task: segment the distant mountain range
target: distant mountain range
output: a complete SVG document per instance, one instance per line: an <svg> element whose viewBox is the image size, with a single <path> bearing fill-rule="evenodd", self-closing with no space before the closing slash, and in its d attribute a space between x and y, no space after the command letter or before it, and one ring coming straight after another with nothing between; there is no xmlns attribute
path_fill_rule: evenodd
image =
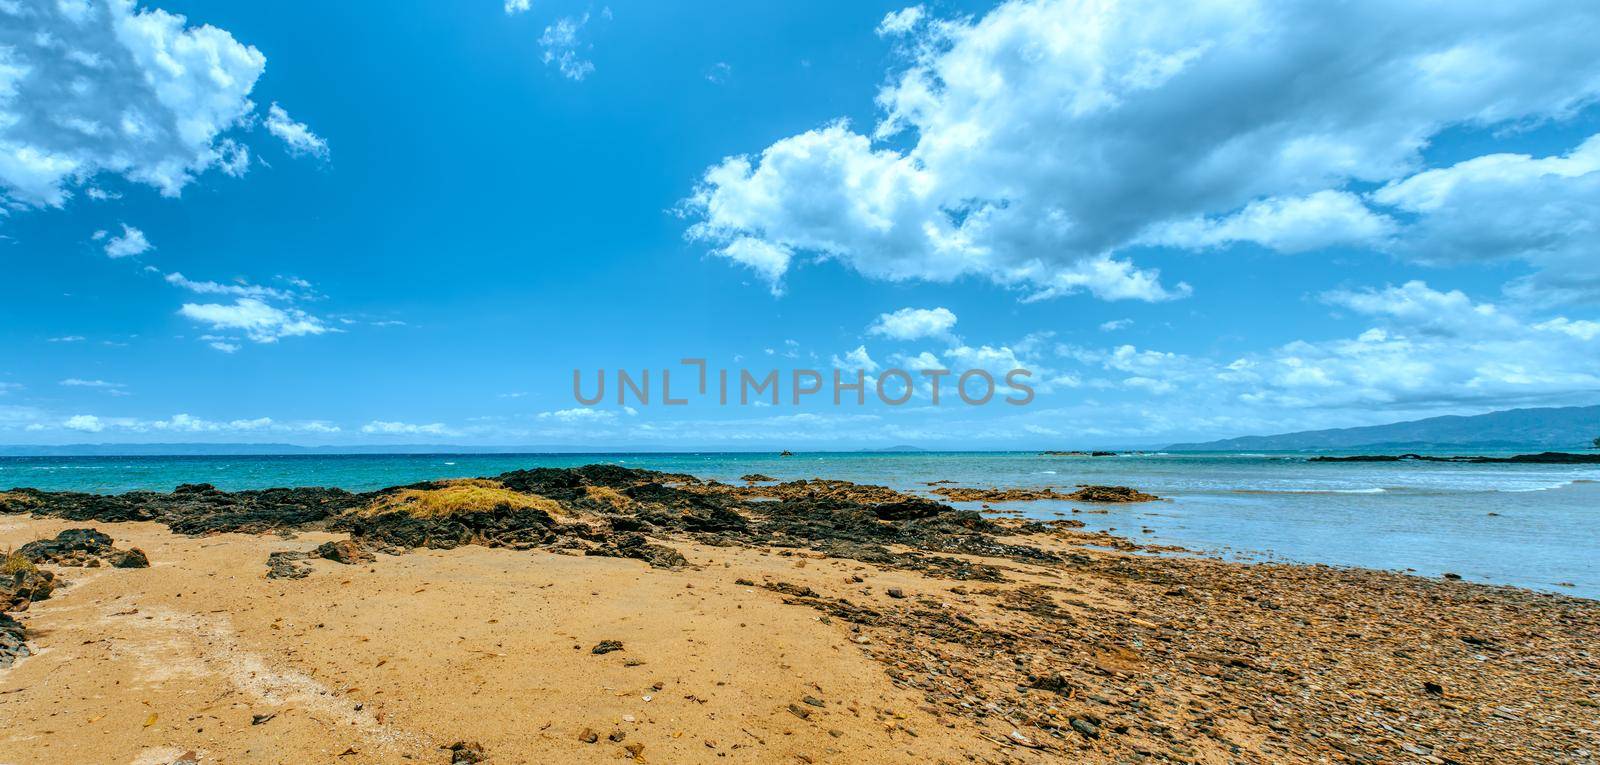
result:
<svg viewBox="0 0 1600 765"><path fill-rule="evenodd" d="M1594 439L1600 436L1600 406L1514 409L1473 416L1446 416L1375 426L1309 431L1267 436L1248 436L1201 443L1172 444L1168 450L1213 451L1344 450L1357 449L1381 450L1447 448L1531 448L1565 450L1592 448Z"/></svg>

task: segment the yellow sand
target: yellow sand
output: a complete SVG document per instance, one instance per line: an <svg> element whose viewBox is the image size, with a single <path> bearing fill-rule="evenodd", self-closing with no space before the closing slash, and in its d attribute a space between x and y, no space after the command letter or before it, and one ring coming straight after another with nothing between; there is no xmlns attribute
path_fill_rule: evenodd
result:
<svg viewBox="0 0 1600 765"><path fill-rule="evenodd" d="M307 550L337 535L182 537L150 523L99 524L121 547L140 546L154 563L148 570L57 568L67 586L23 615L39 654L0 674L0 762L9 765L166 765L190 749L205 763L449 763L450 755L439 748L460 740L481 742L496 765L627 761L624 745L642 742L642 761L658 763L927 763L995 760L998 747L969 729L947 728L920 709L921 695L894 687L842 622L823 623L813 609L783 605L777 593L734 584L735 577L771 577L836 589L854 573L912 591L930 584L914 575L871 570L851 561L794 559L746 549L678 546L699 568L678 572L653 571L640 561L466 547L449 551L419 551L354 568L319 559L304 580L266 580L264 561L271 550ZM0 550L85 524L0 515ZM827 702L804 720L788 711L807 695ZM596 656L589 650L601 640L621 640L625 650ZM577 740L586 727L599 733L595 745ZM257 714L277 715L259 726L250 723Z"/></svg>

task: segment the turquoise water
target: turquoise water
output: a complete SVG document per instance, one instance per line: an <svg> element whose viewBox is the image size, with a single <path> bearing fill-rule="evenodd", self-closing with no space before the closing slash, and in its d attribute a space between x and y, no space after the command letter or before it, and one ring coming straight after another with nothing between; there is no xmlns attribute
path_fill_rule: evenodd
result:
<svg viewBox="0 0 1600 765"><path fill-rule="evenodd" d="M1071 486L1082 483L1130 485L1168 498L1160 503L1095 507L1053 502L997 503L1044 520L1076 508L1095 511L1073 515L1093 529L1106 529L1138 540L1180 545L1203 552L1251 560L1274 559L1413 571L1430 577L1453 571L1467 579L1600 598L1600 464L1579 466L1412 463L1309 463L1299 456L1251 454L1156 454L1094 458L988 453L807 453L785 459L768 454L388 455L217 457L166 457L0 458L0 487L111 492L145 489L167 491L182 482L206 482L228 490L316 484L360 491L436 478L485 476L532 466L572 466L601 462L692 474L732 482L754 471L782 479L827 477L922 491L935 479L982 487Z"/></svg>

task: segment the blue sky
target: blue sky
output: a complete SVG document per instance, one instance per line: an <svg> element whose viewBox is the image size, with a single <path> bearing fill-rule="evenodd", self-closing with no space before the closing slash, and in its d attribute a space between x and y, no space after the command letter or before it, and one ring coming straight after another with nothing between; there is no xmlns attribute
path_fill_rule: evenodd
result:
<svg viewBox="0 0 1600 765"><path fill-rule="evenodd" d="M407 3L394 6L13 1L0 3L0 266L0 443L251 441L314 444L437 443L626 448L1119 447L1600 399L1600 105L1600 9L1580 2L1529 2L1513 8L1441 10L1430 3L1082 4L1073 2L744 4ZM905 405L577 406L571 370L662 369L687 356L729 369L1030 368L1039 394L1029 406Z"/></svg>

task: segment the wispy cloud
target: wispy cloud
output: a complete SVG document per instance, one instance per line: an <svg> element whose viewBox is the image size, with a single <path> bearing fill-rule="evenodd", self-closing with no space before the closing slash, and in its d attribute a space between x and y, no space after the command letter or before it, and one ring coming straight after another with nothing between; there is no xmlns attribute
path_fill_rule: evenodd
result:
<svg viewBox="0 0 1600 765"><path fill-rule="evenodd" d="M544 50L543 60L546 64L556 66L562 75L575 81L581 81L594 71L594 65L579 52L589 46L580 41L579 36L589 20L589 14L585 13L580 18L564 17L546 27L538 42Z"/></svg>
<svg viewBox="0 0 1600 765"><path fill-rule="evenodd" d="M293 120L286 111L275 102L269 108L265 126L270 133L283 141L290 154L295 156L310 155L323 160L329 157L329 148L327 142L316 134L304 123Z"/></svg>

